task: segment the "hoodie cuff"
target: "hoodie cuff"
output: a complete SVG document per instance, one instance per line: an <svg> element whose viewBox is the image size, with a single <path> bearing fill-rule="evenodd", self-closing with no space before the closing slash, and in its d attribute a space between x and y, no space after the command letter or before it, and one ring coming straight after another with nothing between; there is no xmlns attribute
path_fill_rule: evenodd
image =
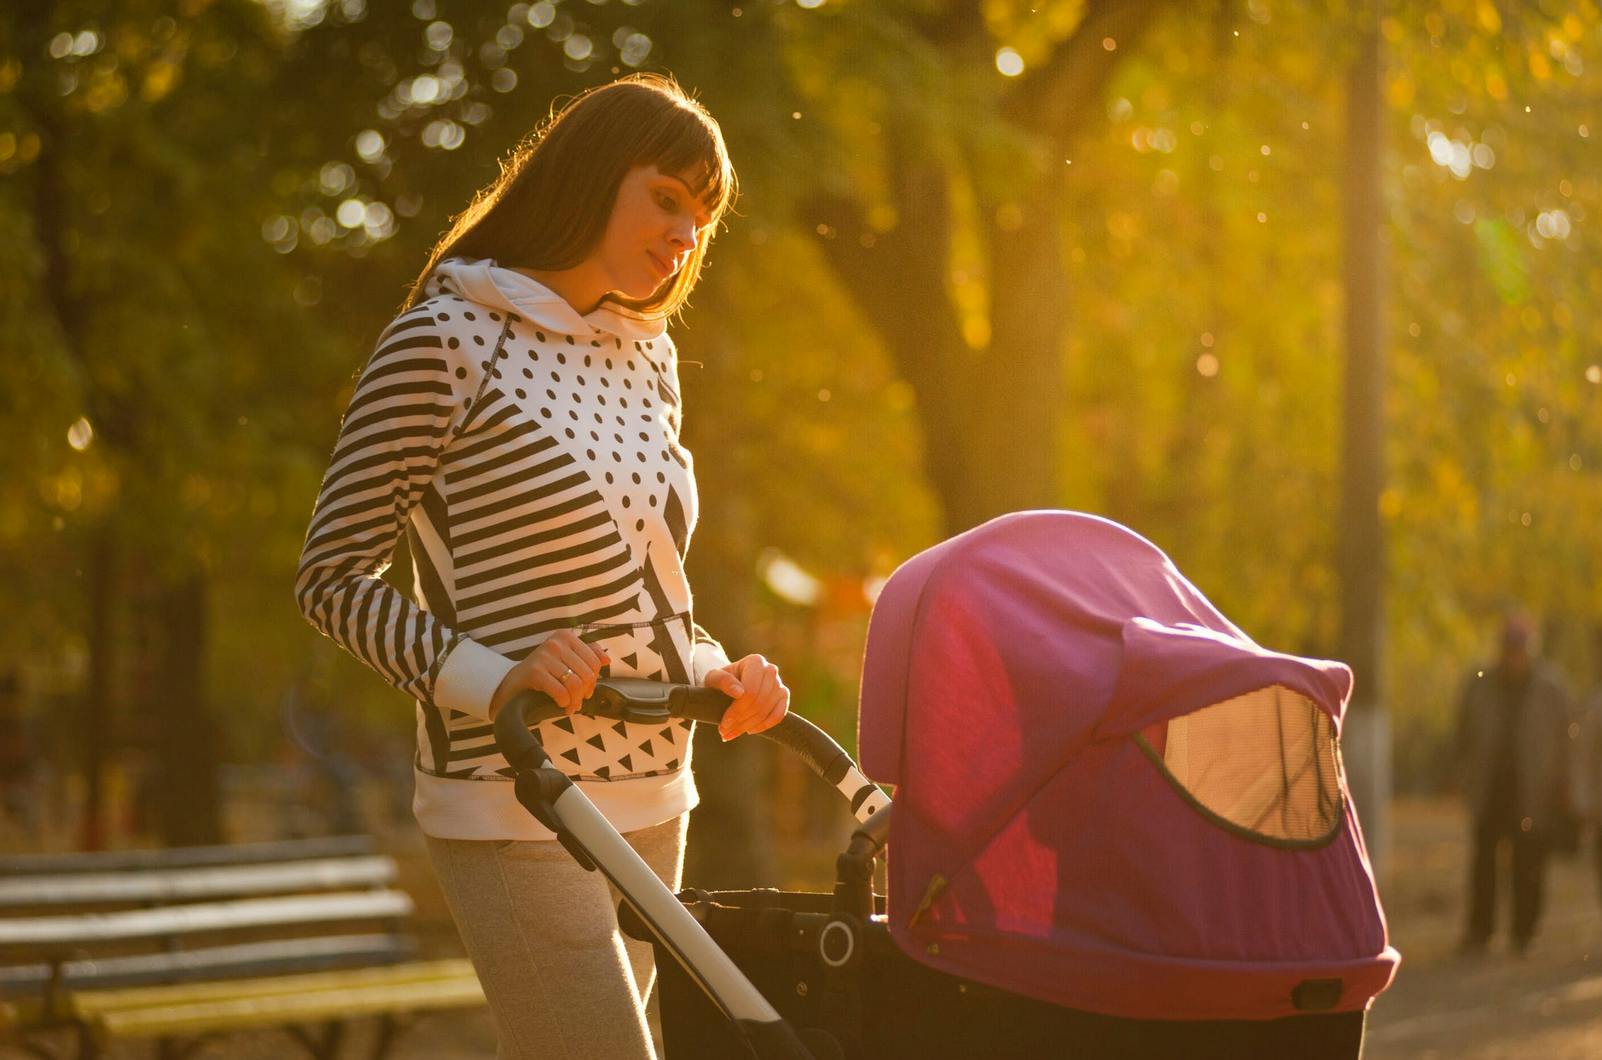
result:
<svg viewBox="0 0 1602 1060"><path fill-rule="evenodd" d="M502 680L516 662L463 635L449 654L439 672L433 688L433 703L438 707L485 719L489 718L491 701Z"/></svg>
<svg viewBox="0 0 1602 1060"><path fill-rule="evenodd" d="M704 685L706 675L713 670L729 665L730 660L721 644L712 640L699 640L693 645L691 663L691 683L696 686Z"/></svg>

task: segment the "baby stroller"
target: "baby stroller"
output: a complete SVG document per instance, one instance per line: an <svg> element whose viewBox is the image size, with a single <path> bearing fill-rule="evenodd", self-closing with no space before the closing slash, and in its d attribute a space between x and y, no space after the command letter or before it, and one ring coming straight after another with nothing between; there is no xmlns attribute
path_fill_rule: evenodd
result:
<svg viewBox="0 0 1602 1060"><path fill-rule="evenodd" d="M668 1057L1358 1057L1367 1005L1389 984L1397 966L1341 766L1337 736L1352 677L1345 666L1267 651L1223 617L1153 544L1113 522L1075 513L1044 511L1005 515L914 556L887 581L871 618L861 686L859 746L868 774L897 788L894 808L829 738L795 715L769 732L848 796L861 824L841 858L833 895L757 891L671 894L543 756L525 724L532 694L499 716L496 732L518 774L519 798L585 862L599 866L624 893L623 928L657 944L664 1044ZM586 709L614 718L645 710L715 722L727 701L705 689L610 680ZM874 896L870 882L881 845L888 849L888 896Z"/></svg>

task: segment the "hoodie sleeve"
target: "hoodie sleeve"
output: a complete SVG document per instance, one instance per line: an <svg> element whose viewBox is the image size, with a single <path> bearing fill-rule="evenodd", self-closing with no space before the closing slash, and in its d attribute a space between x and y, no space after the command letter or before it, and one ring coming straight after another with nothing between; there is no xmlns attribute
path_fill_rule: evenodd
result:
<svg viewBox="0 0 1602 1060"><path fill-rule="evenodd" d="M484 373L461 353L449 348L429 311L413 310L397 318L386 330L358 379L313 511L300 560L295 591L300 610L312 624L400 690L432 706L488 717L490 698L513 661L455 631L382 580L412 511L432 484L447 444L461 428Z"/></svg>
<svg viewBox="0 0 1602 1060"><path fill-rule="evenodd" d="M698 624L693 624L691 677L691 683L698 686L704 684L707 674L713 670L729 665L731 661L723 646Z"/></svg>

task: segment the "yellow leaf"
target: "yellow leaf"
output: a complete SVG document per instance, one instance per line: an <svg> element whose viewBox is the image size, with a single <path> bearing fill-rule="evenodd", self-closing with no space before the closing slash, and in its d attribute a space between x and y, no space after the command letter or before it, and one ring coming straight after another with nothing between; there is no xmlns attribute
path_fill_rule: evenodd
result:
<svg viewBox="0 0 1602 1060"><path fill-rule="evenodd" d="M1531 74L1538 80L1548 80L1551 75L1551 67L1545 55L1539 51L1532 49L1530 53L1529 66Z"/></svg>
<svg viewBox="0 0 1602 1060"><path fill-rule="evenodd" d="M989 322L981 316L966 316L961 323L961 329L965 343L972 349L979 350L987 347L991 336L991 330Z"/></svg>
<svg viewBox="0 0 1602 1060"><path fill-rule="evenodd" d="M1476 11L1477 17L1481 27L1487 32L1493 34L1500 32L1502 24L1500 17L1495 5L1491 0L1479 0Z"/></svg>
<svg viewBox="0 0 1602 1060"><path fill-rule="evenodd" d="M178 68L173 64L159 59L147 70L141 89L141 96L147 102L156 102L166 96L176 84L178 77Z"/></svg>
<svg viewBox="0 0 1602 1060"><path fill-rule="evenodd" d="M1485 85L1487 93L1493 98L1499 101L1505 101L1508 97L1508 87L1505 79L1498 69L1492 68L1485 74Z"/></svg>
<svg viewBox="0 0 1602 1060"><path fill-rule="evenodd" d="M895 204L890 202L876 202L869 207L866 220L869 228L878 233L888 233L897 226L899 220Z"/></svg>
<svg viewBox="0 0 1602 1060"><path fill-rule="evenodd" d="M1410 106L1416 96L1416 87L1410 77L1404 72L1398 72L1389 79L1386 92L1387 98L1390 105L1397 108L1404 108Z"/></svg>

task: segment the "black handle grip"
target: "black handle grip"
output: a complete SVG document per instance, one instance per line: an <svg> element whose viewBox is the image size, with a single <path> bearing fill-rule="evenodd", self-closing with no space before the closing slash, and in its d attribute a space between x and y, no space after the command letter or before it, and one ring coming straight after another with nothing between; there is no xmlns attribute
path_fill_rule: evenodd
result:
<svg viewBox="0 0 1602 1060"><path fill-rule="evenodd" d="M501 709L494 720L494 733L497 747L513 768L521 772L538 768L549 761L529 727L540 722L549 720L565 714L548 694L530 689L518 692Z"/></svg>
<svg viewBox="0 0 1602 1060"><path fill-rule="evenodd" d="M809 769L832 786L838 786L854 763L849 754L829 735L809 720L791 712L775 726L759 734L779 744L800 757Z"/></svg>
<svg viewBox="0 0 1602 1060"><path fill-rule="evenodd" d="M717 726L732 700L724 693L712 688L651 682L628 678L601 678L594 694L579 711L589 716L647 722L678 718ZM493 725L497 746L513 768L522 771L538 768L549 760L530 730L530 726L566 715L546 693L526 689L513 696L498 714ZM801 757L811 770L831 785L838 785L854 762L832 737L802 716L790 712L779 724L759 734L779 744Z"/></svg>
<svg viewBox="0 0 1602 1060"><path fill-rule="evenodd" d="M723 715L733 700L727 695L717 689L682 685L673 688L669 695L668 708L672 716L715 726L721 722Z"/></svg>

